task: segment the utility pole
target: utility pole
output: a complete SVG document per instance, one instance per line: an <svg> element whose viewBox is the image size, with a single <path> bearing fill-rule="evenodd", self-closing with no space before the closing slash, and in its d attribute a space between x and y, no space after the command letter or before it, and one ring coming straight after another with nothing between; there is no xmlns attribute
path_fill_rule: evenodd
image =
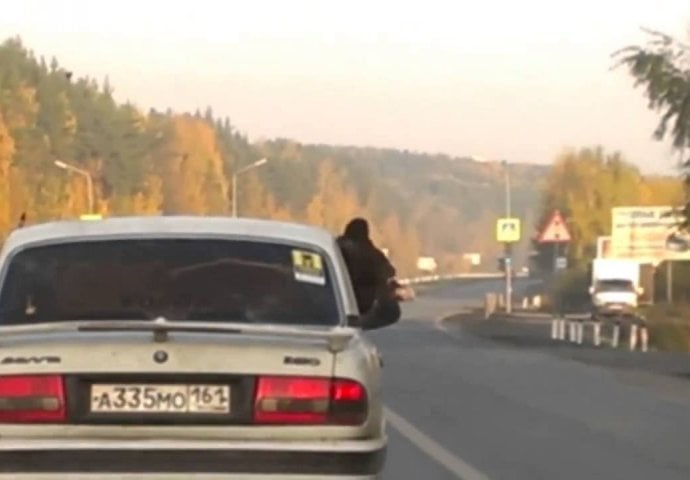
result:
<svg viewBox="0 0 690 480"><path fill-rule="evenodd" d="M510 242L504 242L505 260L505 289L506 309L506 313L510 314L512 311L512 250ZM503 163L505 175L505 202L506 218L511 218L511 195L510 174L507 161L504 159Z"/></svg>
<svg viewBox="0 0 690 480"><path fill-rule="evenodd" d="M233 174L232 179L232 217L237 217L238 211L237 204L237 200L238 196L237 193L237 174Z"/></svg>
<svg viewBox="0 0 690 480"><path fill-rule="evenodd" d="M668 304L673 304L673 261L669 259L666 262L666 300Z"/></svg>

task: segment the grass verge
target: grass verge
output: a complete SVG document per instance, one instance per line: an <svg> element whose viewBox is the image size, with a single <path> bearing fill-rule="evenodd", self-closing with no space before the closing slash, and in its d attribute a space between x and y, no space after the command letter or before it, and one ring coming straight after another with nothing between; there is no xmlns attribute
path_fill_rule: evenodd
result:
<svg viewBox="0 0 690 480"><path fill-rule="evenodd" d="M662 304L659 304L643 308L642 314L646 317L650 334L650 343L655 346L658 350L676 352L690 352L690 304L678 304L674 305Z"/></svg>

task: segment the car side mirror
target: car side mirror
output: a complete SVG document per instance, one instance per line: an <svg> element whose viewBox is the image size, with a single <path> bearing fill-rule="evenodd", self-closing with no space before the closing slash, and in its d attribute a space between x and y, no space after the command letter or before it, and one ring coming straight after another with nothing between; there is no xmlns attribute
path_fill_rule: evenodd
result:
<svg viewBox="0 0 690 480"><path fill-rule="evenodd" d="M594 287L590 286L588 290L590 295L592 295L596 292L595 291Z"/></svg>
<svg viewBox="0 0 690 480"><path fill-rule="evenodd" d="M348 315L347 319L348 321L348 326L365 330L373 330L385 327L394 322L389 322L385 321L377 316L372 314L366 315Z"/></svg>
<svg viewBox="0 0 690 480"><path fill-rule="evenodd" d="M395 323L400 319L401 313L400 307L397 302L376 302L373 308L367 313L360 315L348 315L347 320L349 326L366 330L371 330L383 328L391 325Z"/></svg>
<svg viewBox="0 0 690 480"><path fill-rule="evenodd" d="M638 296L640 296L644 294L644 289L643 287L639 287L636 289Z"/></svg>

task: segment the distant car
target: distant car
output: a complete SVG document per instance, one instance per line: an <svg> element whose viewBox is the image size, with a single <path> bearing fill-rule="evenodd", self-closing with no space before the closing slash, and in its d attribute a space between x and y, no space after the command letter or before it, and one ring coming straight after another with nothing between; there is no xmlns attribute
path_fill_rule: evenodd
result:
<svg viewBox="0 0 690 480"><path fill-rule="evenodd" d="M151 217L51 223L17 229L5 242L0 264L0 478L34 478L103 478L106 473L128 478L210 478L327 478L377 479L384 465L386 442L381 393L381 361L378 351L352 324L376 327L357 315L356 304L343 262L332 235L316 228L270 221L185 217Z"/></svg>

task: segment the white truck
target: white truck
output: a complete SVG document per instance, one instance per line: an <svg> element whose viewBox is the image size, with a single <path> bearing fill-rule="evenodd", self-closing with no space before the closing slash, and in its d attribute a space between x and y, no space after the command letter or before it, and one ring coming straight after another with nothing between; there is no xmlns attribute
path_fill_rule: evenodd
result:
<svg viewBox="0 0 690 480"><path fill-rule="evenodd" d="M620 315L633 315L637 309L640 296L644 293L640 283L640 263L634 260L620 259L605 259L599 258L592 261L592 279L589 291L592 302L592 317Z"/></svg>

